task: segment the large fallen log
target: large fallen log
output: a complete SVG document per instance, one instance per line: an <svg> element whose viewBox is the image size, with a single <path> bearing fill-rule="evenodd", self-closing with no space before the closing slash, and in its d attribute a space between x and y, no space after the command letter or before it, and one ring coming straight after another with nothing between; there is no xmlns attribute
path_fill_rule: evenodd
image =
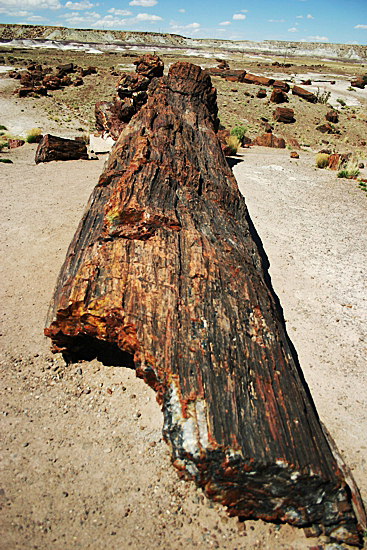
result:
<svg viewBox="0 0 367 550"><path fill-rule="evenodd" d="M69 249L58 280L45 334L51 338L54 351L61 351L68 361L96 357L108 364L132 367L156 392L164 414L164 437L171 448L173 465L203 488L207 495L227 506L231 515L286 522L299 526L318 524L335 539L358 544L357 528L348 487L324 435L315 409L286 333L280 307L271 289L260 247L254 237L245 202L222 152L216 132L218 126L216 96L208 74L190 63L177 63L170 67L169 76L154 80L148 89L149 99L119 136Z"/></svg>

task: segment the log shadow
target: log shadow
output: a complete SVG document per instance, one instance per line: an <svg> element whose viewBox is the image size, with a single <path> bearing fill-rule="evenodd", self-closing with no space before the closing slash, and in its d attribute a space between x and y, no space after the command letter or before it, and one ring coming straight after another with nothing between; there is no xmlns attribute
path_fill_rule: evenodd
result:
<svg viewBox="0 0 367 550"><path fill-rule="evenodd" d="M256 229L248 212L247 211L246 218L251 236L257 247L261 260L262 267L266 284L274 300L277 312L284 329L286 340L300 379L308 398L319 421L320 421L310 390L303 373L299 360L297 352L288 334L282 306L278 297L273 287L270 274L269 273L270 263L261 239Z"/></svg>
<svg viewBox="0 0 367 550"><path fill-rule="evenodd" d="M126 367L135 370L133 355L121 350L116 343L112 343L100 340L91 336L80 334L78 336L72 337L62 336L63 344L67 347L67 351L61 352L66 363L76 363L82 361L91 361L95 358L105 366L116 367Z"/></svg>

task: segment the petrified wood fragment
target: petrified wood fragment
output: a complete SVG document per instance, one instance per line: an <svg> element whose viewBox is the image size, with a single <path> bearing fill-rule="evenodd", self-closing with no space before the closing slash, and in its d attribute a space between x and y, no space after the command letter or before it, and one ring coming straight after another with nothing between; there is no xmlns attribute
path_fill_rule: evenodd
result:
<svg viewBox="0 0 367 550"><path fill-rule="evenodd" d="M227 506L232 515L283 521L300 526L319 524L336 539L358 542L355 517L351 506L348 488L324 435L313 404L305 386L285 331L283 318L269 283L244 200L222 152L216 133L218 127L216 97L209 75L189 62L171 65L168 76L158 79L150 86L148 100L121 133L70 246L58 280L45 332L52 340L53 349L73 360L97 355L107 363L129 366L155 390L164 412L164 436L171 449L174 466L204 488L207 495Z"/></svg>
<svg viewBox="0 0 367 550"><path fill-rule="evenodd" d="M35 159L36 164L43 162L47 162L57 160L75 160L82 159L87 160L88 156L86 144L75 140L57 137L47 133L40 142L36 150Z"/></svg>
<svg viewBox="0 0 367 550"><path fill-rule="evenodd" d="M317 103L317 96L311 92L308 91L298 86L294 85L292 89L292 94L300 97L312 103Z"/></svg>

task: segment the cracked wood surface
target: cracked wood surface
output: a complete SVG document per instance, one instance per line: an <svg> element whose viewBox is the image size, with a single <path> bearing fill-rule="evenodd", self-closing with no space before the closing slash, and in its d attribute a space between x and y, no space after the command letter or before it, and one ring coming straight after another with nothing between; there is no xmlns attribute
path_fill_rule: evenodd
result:
<svg viewBox="0 0 367 550"><path fill-rule="evenodd" d="M197 66L187 63L175 63L167 76L152 81L147 102L123 131L113 149L69 249L58 280L45 331L52 340L53 349L74 360L97 356L106 363L132 367L156 392L164 414L164 436L172 451L172 461L178 470L194 479L213 499L227 506L232 515L287 522L299 526L318 524L336 539L358 544L358 535L348 487L324 435L315 409L285 330L281 309L269 282L265 259L234 177L223 155L216 133L218 125L215 89L211 85L210 77Z"/></svg>

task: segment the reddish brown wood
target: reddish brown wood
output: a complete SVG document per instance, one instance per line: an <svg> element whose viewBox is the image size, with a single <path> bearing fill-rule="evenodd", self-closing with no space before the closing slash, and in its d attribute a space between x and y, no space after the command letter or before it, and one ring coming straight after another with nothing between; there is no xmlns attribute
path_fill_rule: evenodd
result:
<svg viewBox="0 0 367 550"><path fill-rule="evenodd" d="M132 367L156 392L164 414L164 436L171 449L173 463L181 473L194 479L209 497L228 506L229 514L291 523L300 526L318 524L335 539L358 543L355 517L348 488L325 437L287 335L280 307L270 285L263 253L235 179L223 155L216 132L218 126L216 96L208 74L190 63L177 63L170 67L169 76L152 81L147 102L120 135L69 249L58 280L45 334L51 338L54 351L60 351L70 360L97 356L106 363Z"/></svg>

